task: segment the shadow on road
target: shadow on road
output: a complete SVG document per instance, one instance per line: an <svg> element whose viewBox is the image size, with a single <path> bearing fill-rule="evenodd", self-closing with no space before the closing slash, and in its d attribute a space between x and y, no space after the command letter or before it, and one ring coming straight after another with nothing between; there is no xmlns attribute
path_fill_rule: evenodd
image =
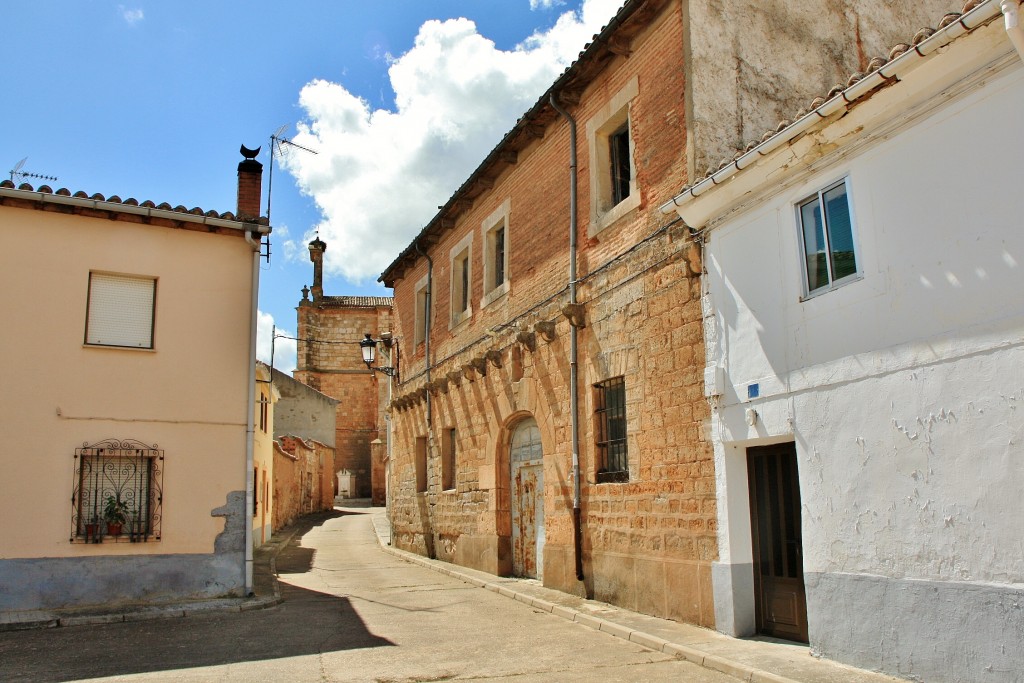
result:
<svg viewBox="0 0 1024 683"><path fill-rule="evenodd" d="M242 613L220 612L146 621L0 633L0 681L9 682L53 683L83 679L177 670L274 659L354 649L391 646L395 643L371 633L348 599L282 583L283 604L273 608ZM337 510L300 519L298 532L278 557L282 574L309 570L313 553L297 546L303 534L329 520L347 514L362 514Z"/></svg>

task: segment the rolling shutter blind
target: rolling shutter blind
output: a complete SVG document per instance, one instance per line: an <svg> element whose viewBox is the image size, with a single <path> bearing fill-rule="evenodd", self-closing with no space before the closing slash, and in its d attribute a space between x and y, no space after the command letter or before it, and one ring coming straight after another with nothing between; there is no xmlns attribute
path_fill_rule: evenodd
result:
<svg viewBox="0 0 1024 683"><path fill-rule="evenodd" d="M86 343L88 344L145 348L153 348L153 320L155 289L155 279L147 278L91 273L90 278Z"/></svg>

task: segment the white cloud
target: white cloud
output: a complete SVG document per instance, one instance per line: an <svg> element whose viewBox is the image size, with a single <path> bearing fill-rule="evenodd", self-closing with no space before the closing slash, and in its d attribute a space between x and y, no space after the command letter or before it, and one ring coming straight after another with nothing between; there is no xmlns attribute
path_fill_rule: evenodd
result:
<svg viewBox="0 0 1024 683"><path fill-rule="evenodd" d="M123 5L119 5L119 10L123 19L130 25L135 25L144 19L144 14L143 10L138 8L132 9L127 8Z"/></svg>
<svg viewBox="0 0 1024 683"><path fill-rule="evenodd" d="M621 6L622 0L585 0L579 13L564 12L549 31L535 33L513 50L501 51L467 19L427 22L421 26L412 49L394 59L388 71L397 102L394 110L376 109L338 83L318 79L304 86L298 99L308 118L299 124L295 142L318 150L318 155L292 155L283 163L304 192L313 197L321 211L320 237L330 245L325 257L325 271L356 281L374 279L397 256L508 131ZM312 228L302 239L312 240Z"/></svg>
<svg viewBox="0 0 1024 683"><path fill-rule="evenodd" d="M274 327L274 319L271 314L259 310L257 322L257 359L270 365L273 352L273 367L290 375L296 367L296 341L291 338L273 337ZM277 327L276 334L288 337L296 337L295 333Z"/></svg>
<svg viewBox="0 0 1024 683"><path fill-rule="evenodd" d="M564 5L565 4L564 0L530 0L530 6L531 10L537 10L539 9L548 10L556 6Z"/></svg>

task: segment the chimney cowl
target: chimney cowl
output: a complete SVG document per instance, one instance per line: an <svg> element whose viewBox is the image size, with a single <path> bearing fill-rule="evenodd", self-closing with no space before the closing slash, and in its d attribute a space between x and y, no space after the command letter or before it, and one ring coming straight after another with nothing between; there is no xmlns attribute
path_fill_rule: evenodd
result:
<svg viewBox="0 0 1024 683"><path fill-rule="evenodd" d="M244 158L238 165L238 178L237 215L240 220L252 220L260 217L261 205L262 200L261 196L262 176L263 165L254 158L260 153L260 148L250 149L242 145L240 151Z"/></svg>

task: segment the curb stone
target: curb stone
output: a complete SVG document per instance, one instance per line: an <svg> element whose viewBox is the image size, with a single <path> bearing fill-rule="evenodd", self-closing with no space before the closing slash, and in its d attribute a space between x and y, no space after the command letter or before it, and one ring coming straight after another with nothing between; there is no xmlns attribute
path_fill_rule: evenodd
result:
<svg viewBox="0 0 1024 683"><path fill-rule="evenodd" d="M674 643L644 632L635 630L610 621L586 614L572 608L551 603L519 592L505 585L482 582L477 578L459 572L454 565L440 566L437 560L429 560L415 554L392 547L385 542L378 531L376 524L372 524L379 546L383 551L412 564L417 564L467 583L532 606L562 618L631 642L656 652L660 652L750 683L801 683L796 680L761 669L703 652L691 646Z"/></svg>

